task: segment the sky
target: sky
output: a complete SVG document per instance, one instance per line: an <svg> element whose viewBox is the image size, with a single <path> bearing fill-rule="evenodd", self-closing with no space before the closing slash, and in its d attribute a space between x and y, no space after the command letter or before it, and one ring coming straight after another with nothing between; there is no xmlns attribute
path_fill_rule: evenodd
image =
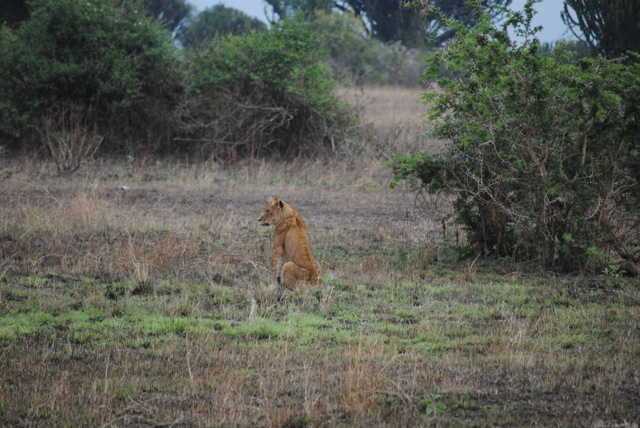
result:
<svg viewBox="0 0 640 428"><path fill-rule="evenodd" d="M562 10L564 2L560 0L544 0L534 6L538 13L534 18L533 25L543 25L543 30L538 34L538 38L543 42L552 42L561 39L573 39L575 38L562 21L560 14ZM233 8L243 11L248 15L266 21L265 12L265 7L266 3L262 0L187 0L192 4L200 11L220 3ZM513 0L510 6L511 10L522 10L526 0Z"/></svg>

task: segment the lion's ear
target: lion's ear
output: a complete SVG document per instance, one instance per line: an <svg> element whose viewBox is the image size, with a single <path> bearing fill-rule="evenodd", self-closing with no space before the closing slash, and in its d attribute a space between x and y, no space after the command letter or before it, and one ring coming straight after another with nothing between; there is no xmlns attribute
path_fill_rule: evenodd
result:
<svg viewBox="0 0 640 428"><path fill-rule="evenodd" d="M284 206L283 200L282 202L280 199L279 204L280 208L283 208Z"/></svg>

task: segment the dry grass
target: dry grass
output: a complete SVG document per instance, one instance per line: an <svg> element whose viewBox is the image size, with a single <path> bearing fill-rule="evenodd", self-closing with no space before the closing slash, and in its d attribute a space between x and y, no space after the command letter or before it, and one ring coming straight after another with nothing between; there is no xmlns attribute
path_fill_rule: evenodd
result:
<svg viewBox="0 0 640 428"><path fill-rule="evenodd" d="M519 267L483 260L458 263L455 249L442 238L441 212L427 201L416 207L413 194L386 189L387 173L364 159L348 159L329 164L303 162L280 165L263 163L227 168L214 164L156 163L149 160L98 164L71 177L58 177L53 166L21 158L0 164L0 329L0 426L468 426L637 426L640 391L640 291L637 281L602 277L560 277L520 273ZM272 288L270 282L271 231L259 226L256 219L268 195L278 195L292 204L307 222L314 252L321 264L327 287L285 291Z"/></svg>
<svg viewBox="0 0 640 428"><path fill-rule="evenodd" d="M311 226L319 261L331 272L337 263L325 255L335 247L344 247L345 236L350 234L351 252L360 247L360 264L333 273L342 276L350 272L362 274L369 263L377 263L376 258L366 255L370 241L407 243L416 248L429 237L434 240L438 233L438 221L426 216L406 192L386 190L386 172L378 165L357 164L354 160L331 165L313 162L287 165L283 168L274 164L256 163L225 169L213 164L181 165L155 165L133 171L119 164L101 165L71 179L40 172L32 177L30 167L18 169L10 163L4 170L12 170L0 197L0 229L3 233L4 268L11 272L34 273L58 270L75 275L106 274L119 277L176 277L192 279L207 278L214 271L230 272L240 262L255 283L269 269L270 236L268 231L259 227L257 217L268 196L277 195L292 203Z"/></svg>
<svg viewBox="0 0 640 428"><path fill-rule="evenodd" d="M423 104L421 97L422 92L415 88L393 87L361 87L359 88L343 88L340 92L341 97L350 103L355 109L362 121L370 126L375 136L373 143L367 146L367 151L373 156L383 159L392 159L396 154L420 151L433 152L442 149L444 142L426 137L428 128L426 124L427 110Z"/></svg>

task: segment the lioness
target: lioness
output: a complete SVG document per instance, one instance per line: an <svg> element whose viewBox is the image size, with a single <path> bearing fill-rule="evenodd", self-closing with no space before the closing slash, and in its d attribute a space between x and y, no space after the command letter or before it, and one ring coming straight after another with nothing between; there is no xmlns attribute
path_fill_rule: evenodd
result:
<svg viewBox="0 0 640 428"><path fill-rule="evenodd" d="M300 281L306 281L314 285L321 285L318 275L318 267L311 251L306 233L306 227L304 222L295 210L287 203L276 197L270 197L267 204L258 220L263 226L275 225L273 258L275 283L280 285L284 279L285 286L290 289L294 289Z"/></svg>

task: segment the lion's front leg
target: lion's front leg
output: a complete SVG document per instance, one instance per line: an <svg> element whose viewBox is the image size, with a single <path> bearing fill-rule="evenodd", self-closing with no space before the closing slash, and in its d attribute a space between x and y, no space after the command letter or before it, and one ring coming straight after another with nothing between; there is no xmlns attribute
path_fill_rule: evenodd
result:
<svg viewBox="0 0 640 428"><path fill-rule="evenodd" d="M282 277L282 270L285 263L285 255L283 242L280 246L277 239L274 245L273 257L274 273L274 283L280 286L282 283L283 278Z"/></svg>

